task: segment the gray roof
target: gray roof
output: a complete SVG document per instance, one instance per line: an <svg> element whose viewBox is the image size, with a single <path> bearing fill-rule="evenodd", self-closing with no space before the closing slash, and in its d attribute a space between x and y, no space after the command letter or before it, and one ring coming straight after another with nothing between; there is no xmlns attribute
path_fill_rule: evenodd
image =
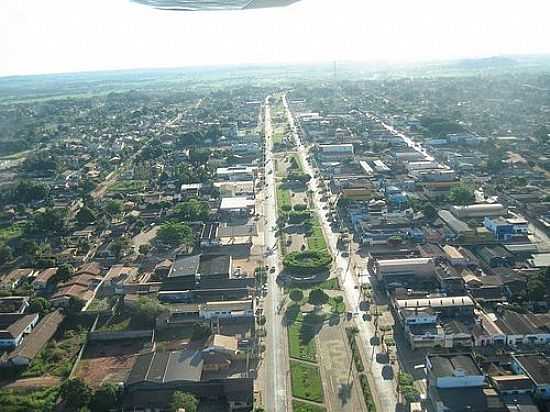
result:
<svg viewBox="0 0 550 412"><path fill-rule="evenodd" d="M163 383L178 381L197 382L201 380L203 365L203 361L200 351L188 350L164 352L153 352L139 356L131 371L127 380L128 385L144 382Z"/></svg>
<svg viewBox="0 0 550 412"><path fill-rule="evenodd" d="M227 237L255 236L257 234L256 225L255 223L251 223L253 224L224 226L220 226L218 231L218 235L220 238Z"/></svg>
<svg viewBox="0 0 550 412"><path fill-rule="evenodd" d="M483 374L471 356L467 354L463 354L461 355L451 355L447 356L443 355L439 355L429 356L429 360L432 366L431 371L434 376L438 377L447 377L454 376L454 372L459 369L464 371L467 376L479 376Z"/></svg>
<svg viewBox="0 0 550 412"><path fill-rule="evenodd" d="M537 334L541 331L533 324L529 321L528 317L522 314L512 311L506 310L495 323L504 332L510 335L524 335Z"/></svg>
<svg viewBox="0 0 550 412"><path fill-rule="evenodd" d="M533 381L537 385L550 385L550 359L542 353L538 354L517 355L513 356L514 360L518 363L525 372Z"/></svg>
<svg viewBox="0 0 550 412"><path fill-rule="evenodd" d="M177 258L168 275L169 278L177 277L190 276L195 276L198 270L200 262L200 255L194 255L192 256L186 256Z"/></svg>

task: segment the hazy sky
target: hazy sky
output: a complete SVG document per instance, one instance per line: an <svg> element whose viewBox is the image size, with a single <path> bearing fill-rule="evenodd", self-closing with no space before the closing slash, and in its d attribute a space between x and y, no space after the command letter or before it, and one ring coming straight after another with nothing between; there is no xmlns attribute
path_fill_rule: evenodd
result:
<svg viewBox="0 0 550 412"><path fill-rule="evenodd" d="M286 62L311 62L341 60L368 61L405 61L518 53L550 53L550 37L550 2L543 0L305 0L286 8L241 11L189 12L160 11L124 0L0 0L0 76L9 75L128 68L173 67L197 65Z"/></svg>

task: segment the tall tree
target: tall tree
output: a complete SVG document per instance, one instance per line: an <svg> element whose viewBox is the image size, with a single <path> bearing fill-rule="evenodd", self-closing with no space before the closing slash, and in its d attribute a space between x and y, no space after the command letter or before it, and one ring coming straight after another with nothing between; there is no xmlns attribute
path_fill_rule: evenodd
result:
<svg viewBox="0 0 550 412"><path fill-rule="evenodd" d="M60 393L62 398L65 402L66 407L70 410L77 410L88 405L92 397L92 391L88 385L78 378L66 380L61 387Z"/></svg>
<svg viewBox="0 0 550 412"><path fill-rule="evenodd" d="M182 409L186 412L196 412L198 407L198 399L194 395L184 392L179 391L175 391L172 396L169 408L170 412L177 412Z"/></svg>

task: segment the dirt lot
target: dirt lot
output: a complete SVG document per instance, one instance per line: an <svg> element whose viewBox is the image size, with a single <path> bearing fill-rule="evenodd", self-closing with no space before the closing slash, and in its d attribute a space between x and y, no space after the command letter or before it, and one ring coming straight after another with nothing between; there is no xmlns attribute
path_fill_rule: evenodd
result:
<svg viewBox="0 0 550 412"><path fill-rule="evenodd" d="M92 387L96 388L107 382L112 383L120 382L125 380L134 364L137 357L143 349L145 342L137 339L132 341L99 342L88 345L76 372L76 376L82 379Z"/></svg>

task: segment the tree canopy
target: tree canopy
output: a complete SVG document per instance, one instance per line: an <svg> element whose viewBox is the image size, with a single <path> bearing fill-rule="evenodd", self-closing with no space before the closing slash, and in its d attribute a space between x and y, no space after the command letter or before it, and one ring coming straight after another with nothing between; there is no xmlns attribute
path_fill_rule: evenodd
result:
<svg viewBox="0 0 550 412"><path fill-rule="evenodd" d="M196 412L198 407L199 402L197 398L193 395L189 393L179 391L175 391L172 395L169 408L169 412L176 412L183 408L187 412Z"/></svg>
<svg viewBox="0 0 550 412"><path fill-rule="evenodd" d="M93 210L87 206L83 206L78 212L75 217L77 221L80 225L88 225L96 221L96 216Z"/></svg>
<svg viewBox="0 0 550 412"><path fill-rule="evenodd" d="M61 387L61 396L65 403L66 407L70 410L77 410L88 405L92 397L92 391L88 385L78 378L66 380Z"/></svg>
<svg viewBox="0 0 550 412"><path fill-rule="evenodd" d="M207 220L209 213L209 208L207 202L201 201L197 199L190 199L177 205L175 209L175 215L180 219L184 221L198 221Z"/></svg>
<svg viewBox="0 0 550 412"><path fill-rule="evenodd" d="M329 299L329 297L322 289L318 288L317 289L313 289L309 294L308 300L312 305L319 306L328 303Z"/></svg>
<svg viewBox="0 0 550 412"><path fill-rule="evenodd" d="M292 289L289 294L289 298L293 301L297 303L302 301L304 296L303 291L299 289Z"/></svg>
<svg viewBox="0 0 550 412"><path fill-rule="evenodd" d="M181 223L169 222L161 225L157 233L156 239L162 243L171 246L175 247L183 244L190 245L193 243L193 235L191 229L187 224Z"/></svg>
<svg viewBox="0 0 550 412"><path fill-rule="evenodd" d="M457 185L452 188L449 195L449 200L453 203L459 205L466 205L471 203L474 199L474 195L471 189L464 185Z"/></svg>

